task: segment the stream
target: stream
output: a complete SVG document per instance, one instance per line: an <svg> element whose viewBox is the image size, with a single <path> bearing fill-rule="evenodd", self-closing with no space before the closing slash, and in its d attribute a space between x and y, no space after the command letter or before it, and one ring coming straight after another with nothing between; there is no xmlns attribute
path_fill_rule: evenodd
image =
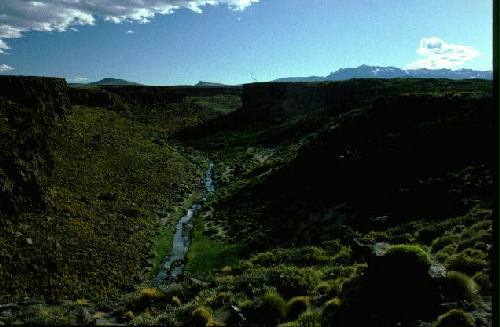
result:
<svg viewBox="0 0 500 327"><path fill-rule="evenodd" d="M155 279L155 286L160 286L163 282L173 280L182 273L185 263L186 256L188 252L191 239L191 231L193 227L191 222L194 216L202 207L203 203L207 200L208 196L214 192L214 186L212 178L213 163L210 162L207 172L204 179L204 186L205 190L203 198L194 204L188 209L186 214L176 223L171 251L169 255L165 257L160 267L160 270Z"/></svg>

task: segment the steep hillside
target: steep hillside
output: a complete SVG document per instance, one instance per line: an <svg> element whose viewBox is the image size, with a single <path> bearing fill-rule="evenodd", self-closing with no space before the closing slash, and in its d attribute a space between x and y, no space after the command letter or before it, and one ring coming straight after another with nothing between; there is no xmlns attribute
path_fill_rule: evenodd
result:
<svg viewBox="0 0 500 327"><path fill-rule="evenodd" d="M476 200L493 202L495 131L490 84L484 81L414 80L355 80L350 82L319 84L253 84L244 87L242 109L199 127L179 134L194 146L207 151L221 162L221 188L227 187L227 196L217 204L214 218L232 240L247 240L253 249L257 243L308 243L330 238L340 225L374 228L372 221L378 217L384 226L399 223L403 220L459 215L470 209ZM331 236L325 229L332 229Z"/></svg>
<svg viewBox="0 0 500 327"><path fill-rule="evenodd" d="M52 171L53 165L51 146L60 124L69 109L68 87L63 79L0 76L0 216L0 220L7 219L3 214L8 214L10 219L17 213L43 208L46 204L46 186L43 182Z"/></svg>
<svg viewBox="0 0 500 327"><path fill-rule="evenodd" d="M1 164L2 200L0 228L0 302L20 299L26 296L33 300L90 299L109 299L131 289L140 282L165 254L169 247L156 250L154 246L159 236L168 237L176 220L190 201L198 196L204 160L187 155L164 140L162 127L155 124L144 124L120 114L97 107L70 106L67 87L64 80L36 78L1 78L1 123L2 149ZM93 102L92 94L87 98Z"/></svg>

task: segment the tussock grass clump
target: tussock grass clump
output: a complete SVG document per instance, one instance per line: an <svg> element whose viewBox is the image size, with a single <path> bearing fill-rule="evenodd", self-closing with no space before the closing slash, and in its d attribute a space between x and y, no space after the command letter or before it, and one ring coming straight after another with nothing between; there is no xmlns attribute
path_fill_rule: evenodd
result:
<svg viewBox="0 0 500 327"><path fill-rule="evenodd" d="M400 244L402 245L395 245L390 247L384 256L386 263L393 265L399 266L403 269L414 269L420 272L424 271L428 271L431 265L431 260L429 254L425 252L422 248L414 245Z"/></svg>
<svg viewBox="0 0 500 327"><path fill-rule="evenodd" d="M286 314L286 303L284 299L277 292L270 290L255 304L253 304L253 307L250 311L249 320L255 323L260 326L275 326L279 324L285 318Z"/></svg>
<svg viewBox="0 0 500 327"><path fill-rule="evenodd" d="M324 325L327 326L331 326L336 315L339 311L341 307L342 303L342 301L338 298L333 298L325 303L322 313L322 320Z"/></svg>
<svg viewBox="0 0 500 327"><path fill-rule="evenodd" d="M459 236L457 235L446 235L437 238L432 241L431 245L433 252L437 252L449 245L451 245L455 243L459 240Z"/></svg>
<svg viewBox="0 0 500 327"><path fill-rule="evenodd" d="M157 288L144 288L137 291L136 296L133 301L132 307L133 311L138 312L145 310L153 305L161 303L166 302L168 296L162 291Z"/></svg>
<svg viewBox="0 0 500 327"><path fill-rule="evenodd" d="M472 278L480 288L481 292L483 293L490 294L492 286L492 284L490 276L485 272L481 271L482 272L477 272Z"/></svg>
<svg viewBox="0 0 500 327"><path fill-rule="evenodd" d="M468 300L472 300L474 296L478 293L478 287L474 280L465 274L455 271L449 271L444 281L443 290L444 295L448 301Z"/></svg>
<svg viewBox="0 0 500 327"><path fill-rule="evenodd" d="M439 316L435 324L435 327L474 327L475 325L474 318L470 314L463 311L459 309L453 309L442 315Z"/></svg>
<svg viewBox="0 0 500 327"><path fill-rule="evenodd" d="M213 320L212 315L208 309L204 307L197 307L192 313L191 318L189 322L190 326L197 327L203 327L207 326L213 322Z"/></svg>
<svg viewBox="0 0 500 327"><path fill-rule="evenodd" d="M485 269L490 265L486 259L486 255L482 251L475 249L467 249L459 253L451 256L450 256L446 262L448 269L465 273L469 275L473 275L477 272Z"/></svg>
<svg viewBox="0 0 500 327"><path fill-rule="evenodd" d="M305 296L298 296L289 300L287 304L287 318L290 320L295 320L301 314L306 311L310 308L310 302L309 297Z"/></svg>
<svg viewBox="0 0 500 327"><path fill-rule="evenodd" d="M297 319L297 320L289 322L285 324L280 325L280 327L322 327L321 322L321 315L318 311L314 310L315 311L307 311L301 314Z"/></svg>
<svg viewBox="0 0 500 327"><path fill-rule="evenodd" d="M287 298L307 294L313 290L320 282L321 273L318 270L311 267L302 268L291 266L280 265L275 267L260 267L248 270L241 275L238 279L237 288L242 291L248 291L249 288L260 288L266 285L271 285L276 288L278 292Z"/></svg>

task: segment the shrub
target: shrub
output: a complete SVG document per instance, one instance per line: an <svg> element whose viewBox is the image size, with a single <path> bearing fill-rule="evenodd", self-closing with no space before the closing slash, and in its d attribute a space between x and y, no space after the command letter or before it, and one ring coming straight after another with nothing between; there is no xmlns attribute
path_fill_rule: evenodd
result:
<svg viewBox="0 0 500 327"><path fill-rule="evenodd" d="M340 295L343 289L343 287L345 283L350 281L351 279L340 277L342 278L338 278L331 283L331 286L326 294L328 297L332 298Z"/></svg>
<svg viewBox="0 0 500 327"><path fill-rule="evenodd" d="M278 293L270 291L264 295L260 302L257 306L252 319L262 326L274 326L278 325L285 316L286 312L286 302Z"/></svg>
<svg viewBox="0 0 500 327"><path fill-rule="evenodd" d="M307 311L303 313L299 316L297 320L288 323L280 326L287 327L321 327L321 317L320 313L314 310L315 311Z"/></svg>
<svg viewBox="0 0 500 327"><path fill-rule="evenodd" d="M305 296L299 296L292 298L287 304L287 316L289 320L295 320L299 315L308 310L310 306L310 302L309 297Z"/></svg>
<svg viewBox="0 0 500 327"><path fill-rule="evenodd" d="M229 292L222 292L218 293L211 299L210 304L215 307L219 307L224 305L227 304L232 301L233 297L233 295Z"/></svg>
<svg viewBox="0 0 500 327"><path fill-rule="evenodd" d="M394 245L389 248L384 256L385 260L384 261L388 264L398 266L405 270L423 272L423 271L427 272L431 265L431 260L428 254L421 248L417 246L413 245L408 245L402 244L400 245Z"/></svg>
<svg viewBox="0 0 500 327"><path fill-rule="evenodd" d="M123 314L123 318L127 321L132 321L135 317L134 313L132 311L128 311Z"/></svg>
<svg viewBox="0 0 500 327"><path fill-rule="evenodd" d="M326 302L323 309L322 314L322 319L325 326L331 326L334 318L337 313L338 313L342 303L340 299L339 298L335 298Z"/></svg>
<svg viewBox="0 0 500 327"><path fill-rule="evenodd" d="M433 252L436 252L444 248L445 246L450 245L456 243L459 239L460 238L456 235L447 235L436 238L432 241L431 245Z"/></svg>
<svg viewBox="0 0 500 327"><path fill-rule="evenodd" d="M191 318L189 322L190 326L197 327L203 327L208 325L212 320L212 316L210 312L204 307L197 307L192 313Z"/></svg>
<svg viewBox="0 0 500 327"><path fill-rule="evenodd" d="M484 253L482 251L474 249L466 249L460 253L453 255L449 257L446 263L449 270L458 271L465 273L469 275L474 275L476 272L481 271L488 267L489 265L487 261L484 257Z"/></svg>
<svg viewBox="0 0 500 327"><path fill-rule="evenodd" d="M491 290L492 286L492 283L490 277L487 273L480 271L482 272L477 272L472 278L480 288L483 294L484 293L489 294Z"/></svg>
<svg viewBox="0 0 500 327"><path fill-rule="evenodd" d="M478 242L484 242L488 244L491 244L492 240L492 236L491 232L486 231L482 230L478 231L469 230L465 233L463 233L459 243L459 249L462 250L467 248L472 247Z"/></svg>
<svg viewBox="0 0 500 327"><path fill-rule="evenodd" d="M164 302L167 299L166 294L157 288L145 288L138 291L136 297L132 306L132 309L137 312L143 311L147 308L152 306L152 305Z"/></svg>
<svg viewBox="0 0 500 327"><path fill-rule="evenodd" d="M474 327L475 325L474 318L470 314L458 309L453 309L438 317L437 321L435 325L437 327Z"/></svg>
<svg viewBox="0 0 500 327"><path fill-rule="evenodd" d="M334 282L321 282L315 289L316 292L320 294L325 295L332 287L332 283Z"/></svg>
<svg viewBox="0 0 500 327"><path fill-rule="evenodd" d="M433 281L429 273L429 269L431 265L431 260L427 252L418 246L408 245L398 245L390 247L384 256L374 258L369 264L365 279L359 286L360 290L355 300L360 302L359 306L371 312L375 315L385 317L387 324L399 322L404 322L431 317L439 298ZM350 289L348 284L346 290ZM351 288L356 287L352 284Z"/></svg>
<svg viewBox="0 0 500 327"><path fill-rule="evenodd" d="M237 285L241 291L253 290L261 288L267 285L273 285L277 290L281 294L287 298L304 294L307 294L316 288L320 281L320 272L316 269L308 267L306 268L302 268L291 266L282 266L270 267L260 267L253 269L247 270L244 274L239 277Z"/></svg>
<svg viewBox="0 0 500 327"><path fill-rule="evenodd" d="M455 254L456 254L458 246L455 244L450 244L448 245L447 245L438 252L437 252L435 256L438 260L443 262L445 261L451 256Z"/></svg>
<svg viewBox="0 0 500 327"><path fill-rule="evenodd" d="M446 299L450 301L467 300L471 300L478 291L477 286L473 279L466 275L460 272L454 271L449 271L444 281L443 290L444 295Z"/></svg>

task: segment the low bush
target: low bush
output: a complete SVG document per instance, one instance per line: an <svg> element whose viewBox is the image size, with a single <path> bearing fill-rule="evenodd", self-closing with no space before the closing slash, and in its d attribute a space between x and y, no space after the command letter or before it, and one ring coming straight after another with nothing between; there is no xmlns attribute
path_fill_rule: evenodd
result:
<svg viewBox="0 0 500 327"><path fill-rule="evenodd" d="M249 288L258 289L266 285L271 285L276 288L278 292L287 298L307 294L314 290L320 282L321 273L316 269L310 267L304 268L280 265L275 267L260 267L248 270L238 278L237 288L242 291L248 291Z"/></svg>
<svg viewBox="0 0 500 327"><path fill-rule="evenodd" d="M197 307L192 313L191 318L189 321L189 326L196 327L204 327L211 323L213 319L211 314L206 307Z"/></svg>
<svg viewBox="0 0 500 327"><path fill-rule="evenodd" d="M309 297L305 296L299 296L292 298L287 304L287 317L289 320L293 320L297 319L299 315L308 310L310 306L310 302Z"/></svg>
<svg viewBox="0 0 500 327"><path fill-rule="evenodd" d="M165 293L157 288L144 288L137 291L136 296L133 302L132 306L132 310L136 312L140 312L152 306L152 305L162 303L166 301L167 297Z"/></svg>
<svg viewBox="0 0 500 327"><path fill-rule="evenodd" d="M489 275L482 271L474 274L472 278L476 283L479 287L482 293L489 294L491 293L492 283Z"/></svg>
<svg viewBox="0 0 500 327"><path fill-rule="evenodd" d="M319 312L314 310L315 311L307 311L301 314L297 319L297 320L279 326L286 327L321 327L321 316Z"/></svg>
<svg viewBox="0 0 500 327"><path fill-rule="evenodd" d="M437 252L449 245L455 244L459 239L459 235L446 235L437 238L432 241L431 245L433 252Z"/></svg>
<svg viewBox="0 0 500 327"><path fill-rule="evenodd" d="M463 311L459 309L453 309L438 317L436 324L435 322L435 327L474 327L475 325L474 318L470 314Z"/></svg>
<svg viewBox="0 0 500 327"><path fill-rule="evenodd" d="M421 272L427 272L431 265L431 260L429 255L420 247L413 245L407 245L403 244L399 245L394 245L389 248L384 256L384 262L392 266L399 266L398 273L402 269L406 271Z"/></svg>
<svg viewBox="0 0 500 327"><path fill-rule="evenodd" d="M268 291L261 299L250 311L249 320L255 323L259 326L275 326L279 324L285 317L286 313L286 303L284 299L277 293L272 291Z"/></svg>
<svg viewBox="0 0 500 327"><path fill-rule="evenodd" d="M451 256L450 256L446 262L447 267L449 270L458 271L465 273L469 275L473 275L477 272L486 269L489 265L487 261L483 252L479 250L473 249L467 249L459 253Z"/></svg>
<svg viewBox="0 0 500 327"><path fill-rule="evenodd" d="M449 271L446 277L443 282L443 294L447 301L472 300L477 293L478 289L477 285L473 279L466 275L460 272L454 271Z"/></svg>
<svg viewBox="0 0 500 327"><path fill-rule="evenodd" d="M335 316L339 311L342 303L340 299L339 298L335 298L326 302L323 309L322 313L322 317L323 325L326 326L332 326L333 321Z"/></svg>

